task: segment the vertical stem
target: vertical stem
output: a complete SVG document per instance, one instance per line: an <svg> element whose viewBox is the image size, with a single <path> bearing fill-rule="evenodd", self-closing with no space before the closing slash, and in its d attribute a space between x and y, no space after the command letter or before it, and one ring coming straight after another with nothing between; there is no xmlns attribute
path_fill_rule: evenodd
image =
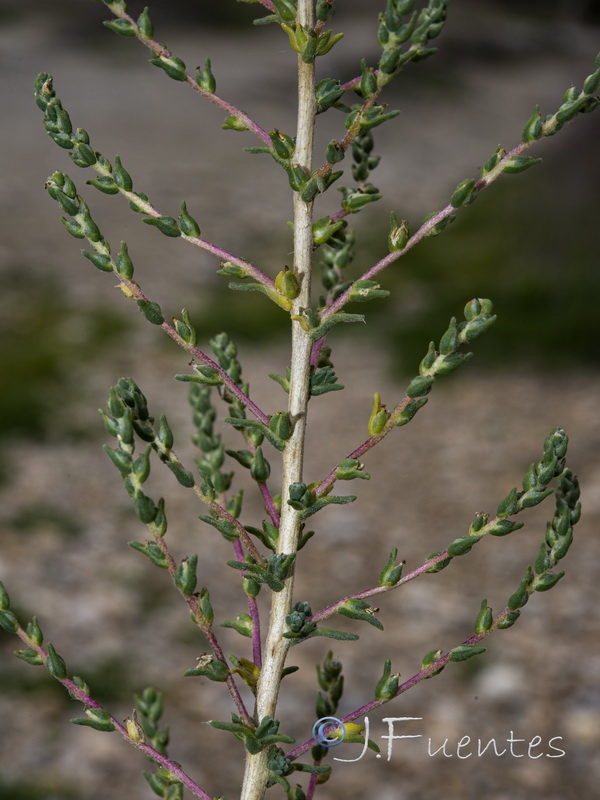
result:
<svg viewBox="0 0 600 800"><path fill-rule="evenodd" d="M302 482L307 407L309 398L311 343L308 333L294 320L292 326L291 372L288 410L294 426L293 434L287 442L283 456L282 501L278 553L296 553L300 529L299 514L286 503L290 483ZM293 573L286 581L284 589L272 595L270 622L263 654L263 664L257 692L256 716L259 721L265 716L275 717L278 694L289 643L282 635L286 628L285 619L293 602ZM312 236L312 202L306 204L297 192L294 196L294 271L300 287L299 295L294 301L291 315L299 315L301 308L309 308L313 241ZM298 56L298 111L296 145L294 164L302 167L309 173L311 169L315 118L314 63L307 64ZM247 756L241 800L263 800L268 774L267 753L264 749L256 755ZM313 0L298 0L297 22L307 28L314 28Z"/></svg>

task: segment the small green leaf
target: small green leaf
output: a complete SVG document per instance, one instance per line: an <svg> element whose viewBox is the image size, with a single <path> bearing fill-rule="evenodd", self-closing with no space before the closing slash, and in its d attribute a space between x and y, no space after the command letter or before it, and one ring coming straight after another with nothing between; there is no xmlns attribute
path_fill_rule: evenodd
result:
<svg viewBox="0 0 600 800"><path fill-rule="evenodd" d="M455 662L464 661L474 656L481 654L486 651L487 648L466 644L462 644L450 651L449 660Z"/></svg>

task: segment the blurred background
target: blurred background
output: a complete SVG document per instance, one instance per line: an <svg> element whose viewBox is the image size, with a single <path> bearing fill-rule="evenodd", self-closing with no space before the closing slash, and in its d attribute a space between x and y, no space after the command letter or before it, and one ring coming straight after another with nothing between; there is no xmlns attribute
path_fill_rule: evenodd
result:
<svg viewBox="0 0 600 800"><path fill-rule="evenodd" d="M42 186L56 169L70 172L113 250L126 239L143 289L171 315L187 306L204 344L224 327L235 338L254 399L272 412L286 402L266 374L284 372L288 357L286 317L259 295L228 293L215 259L142 225L119 198L98 193L45 134L32 92L36 74L48 71L74 124L90 132L93 147L112 159L118 152L136 184L164 214L175 214L183 198L209 240L275 274L291 259L291 199L286 179L271 159L245 154L251 135L220 131L224 114L147 64L147 51L101 26L108 10L88 0L4 0L0 6L2 93L0 219L0 434L3 456L0 471L0 574L23 621L35 614L72 672L85 676L96 698L122 719L131 711L132 695L150 684L164 690L173 754L212 796L238 797L242 747L200 723L229 716L228 695L217 683L181 677L205 648L164 575L125 544L146 537L101 446L107 439L97 413L118 377L131 374L148 396L152 414L168 413L183 461L194 458L185 386L171 377L188 369L186 356L137 315L109 277L92 268L59 222L60 212ZM397 402L428 346L473 296L493 298L499 321L474 348L473 362L437 384L427 408L365 459L373 480L348 488L360 497L350 510L333 507L320 513L308 570L298 570L298 595L316 609L375 581L393 546L412 568L462 534L477 511L492 511L540 453L545 434L559 424L571 435L571 465L581 476L584 512L561 584L551 594L534 596L516 627L491 637L485 657L451 667L370 718L372 736L382 747L386 715L423 717L410 731L425 738L398 742L390 763L369 754L354 764L340 764L316 797L415 800L442 794L453 800L549 800L596 796L600 707L596 569L600 499L598 194L600 116L585 115L534 148L544 165L497 181L440 236L423 243L381 278L392 298L365 306L367 325L331 333L335 369L346 390L312 402L306 475L314 481L364 439L374 390L391 406ZM569 85L581 86L599 49L600 5L596 0L525 2L454 0L436 57L408 67L383 98L402 114L373 133L381 164L371 176L384 198L351 220L359 243L352 274L358 276L385 253L390 210L417 226L425 215L443 208L458 181L473 176L498 145L513 147L537 102L543 114L555 111ZM18 640L0 631L0 800L144 800L154 795L139 773L150 766L115 738L67 724L80 711L50 676L13 658ZM551 508L534 509L521 533L483 544L437 576L426 576L381 599L382 634L369 626L358 643L333 643L348 678L340 716L370 700L385 658L408 679L429 649L451 647L469 636L482 596L499 611L536 554ZM220 94L245 110L264 128L295 132L295 60L284 35L272 26L252 28L258 5L172 0L149 7L158 37L192 68L210 56ZM196 519L203 510L173 480L157 471L152 488L166 497L172 548L178 556L200 552L200 582L208 582L219 622L244 611L234 574L218 580L231 546ZM340 0L334 27L347 35L318 66L320 77L355 78L361 57L377 61L376 13L385 3ZM324 660L328 644L317 639L291 651L291 662L302 667L288 682L281 708L282 728L302 741L310 735L315 662ZM427 756L427 739L451 752L462 737L496 739L501 751L511 733L527 742L540 735L542 758ZM317 152L342 131L343 118L334 111L319 117ZM249 485L242 520L254 525L264 514ZM246 642L224 630L224 651L246 656ZM565 757L549 758L549 739L561 735ZM336 192L319 200L318 216L335 211ZM354 759L358 749L344 744L334 755ZM332 628L358 629L342 618ZM226 431L228 447L241 444Z"/></svg>

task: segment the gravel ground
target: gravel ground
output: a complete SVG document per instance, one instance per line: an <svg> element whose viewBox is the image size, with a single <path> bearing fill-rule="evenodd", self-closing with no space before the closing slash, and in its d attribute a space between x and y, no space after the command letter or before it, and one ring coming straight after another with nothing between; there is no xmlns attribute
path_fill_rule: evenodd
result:
<svg viewBox="0 0 600 800"><path fill-rule="evenodd" d="M370 718L371 736L385 749L388 715L422 718L396 725L395 733L422 737L394 741L392 757L338 764L334 779L319 790L321 799L419 800L441 796L458 800L552 800L595 797L600 771L596 755L600 741L597 557L600 489L598 401L600 378L592 374L485 373L475 363L441 384L412 424L388 437L366 461L373 480L348 487L359 496L352 508L329 508L318 516L318 533L305 550L311 566L298 568L298 596L318 608L375 581L393 546L411 568L464 532L477 511L492 511L540 453L544 436L558 424L570 433L572 466L581 477L584 512L562 583L549 594L534 596L516 627L492 636L485 657L451 667ZM13 440L2 447L9 474L0 491L3 528L0 571L18 608L39 614L46 634L73 669L102 685L117 717L130 713L130 694L152 683L166 691L173 754L211 795L238 796L242 753L225 735L202 726L209 718L226 719L230 710L226 692L205 680L181 678L203 648L164 576L124 543L144 537L98 439L59 435L76 418L78 430L97 429L96 409L104 404L107 387L123 374L136 376L157 412L167 411L185 460L192 460L185 392L170 376L186 369L184 357L155 345L155 331L137 324L126 345L112 349L107 362L76 365L68 402L44 441ZM109 37L100 44L77 38L77 22L57 15L7 24L0 34L6 93L0 150L5 156L0 264L7 275L16 266L31 285L52 274L66 298L81 305L116 304L111 282L91 273L56 221L57 213L40 189L45 177L66 162L43 132L31 96L32 76L48 70L75 122L92 132L94 145L109 156L118 151L158 207L171 214L183 196L209 238L256 261L266 247L274 270L273 244L256 232L290 216L288 192L275 169L242 153L237 135L217 136L221 113L191 101L184 89L152 74L135 46ZM398 130L383 130L377 146L394 166L376 177L392 208L408 193L418 215L430 210L501 141L509 146L535 101L553 107L559 88L586 76L596 31L574 26L540 32L464 2L452 23L442 72L453 81L394 98L403 107L402 154L397 153ZM380 599L384 634L361 625L361 643L335 643L347 677L341 715L369 700L387 656L406 679L417 670L423 653L436 647L448 648L468 637L482 597L499 610L536 554L550 510L533 509L525 528L506 539L486 541L437 576L425 576ZM138 774L145 764L136 754L124 754L120 740L67 724L79 711L10 654L15 642L2 633L0 693L0 799L15 800L14 782L26 776L43 800L145 800L153 795ZM388 378L386 356L346 333L333 337L335 366L346 391L313 401L306 475L317 480L363 439L374 390L392 405L404 386ZM285 73L291 58L270 29L259 29L255 38L224 39L215 30L169 36L174 51L191 63L210 54L224 94L252 111L265 127L293 128ZM180 307L184 279L186 296L209 295L215 263L182 247L171 270L175 243L141 229L134 215L123 215L115 197L93 197L103 232L115 242L124 237L144 271L144 288L167 306ZM196 520L201 510L170 477L152 485L167 499L172 547L178 556L200 552L200 580L210 587L219 622L243 611L234 575L220 577L231 546ZM317 639L291 652L301 671L287 679L281 703L282 727L303 741L313 721L314 665L327 653L327 643ZM241 342L240 357L258 403L271 410L284 400L265 374L284 371L288 355L280 345L260 350ZM482 49L501 45L514 61L465 62L467 69L453 71L469 16ZM349 78L364 20L339 15L348 37L338 46L337 65ZM581 140L569 129L548 147L547 168ZM477 755L477 741L493 738L504 755ZM261 519L263 512L249 490L243 520ZM223 632L224 651L241 653L239 636ZM241 178L234 190L220 178L223 163ZM84 3L77 11L88 24L102 7ZM331 755L356 759L359 750L345 745ZM39 515L28 527L22 521L27 510ZM247 64L259 78L246 81ZM50 507L54 520L38 513Z"/></svg>

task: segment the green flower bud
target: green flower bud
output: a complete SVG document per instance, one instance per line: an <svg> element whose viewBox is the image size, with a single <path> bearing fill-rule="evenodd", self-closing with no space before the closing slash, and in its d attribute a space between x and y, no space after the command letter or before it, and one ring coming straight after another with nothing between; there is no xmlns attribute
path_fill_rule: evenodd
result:
<svg viewBox="0 0 600 800"><path fill-rule="evenodd" d="M517 511L519 511L525 508L532 507L540 503L548 496L553 493L554 489L547 489L543 491L537 491L532 489L522 494L518 501Z"/></svg>
<svg viewBox="0 0 600 800"><path fill-rule="evenodd" d="M464 309L464 315L467 322L473 321L483 315L488 315L492 313L493 309L492 303L489 299L476 298L467 303Z"/></svg>
<svg viewBox="0 0 600 800"><path fill-rule="evenodd" d="M196 569L197 571L198 555L184 558L177 567L174 579L176 586L184 595L189 596L193 594L196 588L197 580Z"/></svg>
<svg viewBox="0 0 600 800"><path fill-rule="evenodd" d="M181 231L176 220L172 217L166 216L159 216L157 217L147 217L143 219L145 223L156 227L162 233L167 236L175 238L181 236Z"/></svg>
<svg viewBox="0 0 600 800"><path fill-rule="evenodd" d="M109 272L113 272L113 265L110 256L90 252L85 250L81 250L82 254L97 268L102 271Z"/></svg>
<svg viewBox="0 0 600 800"><path fill-rule="evenodd" d="M598 90L600 87L600 70L598 70L587 77L584 82L583 87L583 91L585 94L592 95L598 92Z"/></svg>
<svg viewBox="0 0 600 800"><path fill-rule="evenodd" d="M447 355L455 352L459 348L459 343L457 321L454 316L450 321L449 327L440 340L439 349L440 354Z"/></svg>
<svg viewBox="0 0 600 800"><path fill-rule="evenodd" d="M390 232L388 236L388 248L390 253L403 250L407 244L410 234L409 225L406 220L401 220L399 224L398 222L396 214L392 211L390 215Z"/></svg>
<svg viewBox="0 0 600 800"><path fill-rule="evenodd" d="M29 648L16 651L14 651L14 655L18 658L22 660L31 665L38 666L43 665L43 660L36 650Z"/></svg>
<svg viewBox="0 0 600 800"><path fill-rule="evenodd" d="M268 479L270 475L270 466L268 461L264 457L261 447L257 447L250 471L253 479L260 483L265 483Z"/></svg>
<svg viewBox="0 0 600 800"><path fill-rule="evenodd" d="M529 576L526 576L521 583L518 588L510 597L507 604L508 607L512 612L524 606L528 602L529 596L528 587L532 580L528 580Z"/></svg>
<svg viewBox="0 0 600 800"><path fill-rule="evenodd" d="M48 193L53 199L59 202L64 212L74 217L79 211L79 205L77 200L69 197L63 192L51 184L47 183L46 186Z"/></svg>
<svg viewBox="0 0 600 800"><path fill-rule="evenodd" d="M398 688L399 678L400 677L399 673L391 676L391 660L387 659L384 666L383 674L375 688L375 700L388 700L393 698Z"/></svg>
<svg viewBox="0 0 600 800"><path fill-rule="evenodd" d="M46 667L52 676L60 680L65 679L67 675L67 672L65 663L61 656L57 654L52 644L50 642L47 646L47 652Z"/></svg>
<svg viewBox="0 0 600 800"><path fill-rule="evenodd" d="M120 449L111 449L108 445L104 445L103 448L104 452L106 453L122 475L127 476L131 473L133 468L132 463L131 456Z"/></svg>
<svg viewBox="0 0 600 800"><path fill-rule="evenodd" d="M276 12L282 21L287 22L295 22L297 11L296 2L293 0L273 0L273 4Z"/></svg>
<svg viewBox="0 0 600 800"><path fill-rule="evenodd" d="M492 628L493 620L492 610L487 605L487 599L484 598L481 604L481 608L475 622L475 633L477 634L484 633Z"/></svg>
<svg viewBox="0 0 600 800"><path fill-rule="evenodd" d="M522 142L529 142L539 138L542 134L543 123L538 104L536 105L533 114L527 122L523 130L522 137Z"/></svg>
<svg viewBox="0 0 600 800"><path fill-rule="evenodd" d="M138 30L142 37L148 39L152 39L154 35L154 28L149 16L148 10L147 6L140 15L137 20L137 24Z"/></svg>
<svg viewBox="0 0 600 800"><path fill-rule="evenodd" d="M315 87L315 94L317 114L324 112L338 101L344 94L344 90L341 86L339 81L331 78L327 78L318 82ZM335 163L335 161L327 156L327 160L331 163ZM341 151L341 157L336 159L338 161L344 157L343 151ZM330 142L329 148L334 143Z"/></svg>
<svg viewBox="0 0 600 800"><path fill-rule="evenodd" d="M114 181L120 189L130 192L133 187L133 182L131 177L127 170L123 167L119 156L115 156L115 161L113 174L114 176Z"/></svg>
<svg viewBox="0 0 600 800"><path fill-rule="evenodd" d="M371 476L367 473L364 473L364 464L353 458L349 458L343 460L339 465L336 472L336 480L352 480L356 478L369 480Z"/></svg>
<svg viewBox="0 0 600 800"><path fill-rule="evenodd" d="M550 558L550 554L546 546L545 541L540 544L539 552L534 565L535 573L539 575L545 572L549 569L551 565Z"/></svg>
<svg viewBox="0 0 600 800"><path fill-rule="evenodd" d="M440 649L432 650L427 652L422 660L421 665L421 669L424 670L436 661L443 655L443 651ZM432 673L432 676L438 674L444 668L442 667L436 672Z"/></svg>
<svg viewBox="0 0 600 800"><path fill-rule="evenodd" d="M86 708L85 710L86 718L76 718L69 720L74 724L90 727L96 730L104 732L111 732L115 730L115 727L109 714L104 709L98 708Z"/></svg>
<svg viewBox="0 0 600 800"><path fill-rule="evenodd" d="M316 247L327 242L339 231L344 229L347 224L345 220L337 220L334 223L328 215L316 221L312 226L313 240Z"/></svg>
<svg viewBox="0 0 600 800"><path fill-rule="evenodd" d="M164 536L167 530L167 520L165 510L165 503L164 498L160 498L157 505L157 513L153 523L155 534L161 537Z"/></svg>
<svg viewBox="0 0 600 800"><path fill-rule="evenodd" d="M510 159L504 167L503 171L509 174L514 174L522 172L530 167L541 163L542 159L530 157L526 155L517 155Z"/></svg>
<svg viewBox="0 0 600 800"><path fill-rule="evenodd" d="M164 321L164 317L158 303L139 299L136 302L140 310L149 322L156 325L161 325Z"/></svg>
<svg viewBox="0 0 600 800"><path fill-rule="evenodd" d="M140 483L142 483L146 481L150 473L150 453L152 448L149 444L144 452L138 456L138 458L133 462L132 469L135 476Z"/></svg>
<svg viewBox="0 0 600 800"><path fill-rule="evenodd" d="M343 38L344 34L340 33L333 35L332 30L327 30L318 37L316 55L321 56L327 54L332 49L335 44Z"/></svg>
<svg viewBox="0 0 600 800"><path fill-rule="evenodd" d="M226 620L219 624L223 627L230 628L236 630L239 634L249 638L252 636L253 628L253 622L251 616L245 613L241 613L235 620Z"/></svg>
<svg viewBox="0 0 600 800"><path fill-rule="evenodd" d="M216 80L211 69L211 62L208 57L205 61L204 67L202 70L199 66L196 71L196 80L199 87L203 90L212 94L216 91Z"/></svg>
<svg viewBox="0 0 600 800"><path fill-rule="evenodd" d="M407 396L411 398L415 398L423 396L430 392L436 378L432 377L416 376L410 383L406 391Z"/></svg>
<svg viewBox="0 0 600 800"><path fill-rule="evenodd" d="M565 556L573 540L573 530L570 526L565 535L560 537L552 546L551 553L553 559L557 562Z"/></svg>
<svg viewBox="0 0 600 800"><path fill-rule="evenodd" d="M318 20L324 22L328 21L332 18L335 11L333 4L327 0L317 0L316 9L316 16Z"/></svg>
<svg viewBox="0 0 600 800"><path fill-rule="evenodd" d="M181 202L181 214L179 217L179 227L182 234L190 237L197 238L201 236L201 231L197 222L187 211L186 202Z"/></svg>
<svg viewBox="0 0 600 800"><path fill-rule="evenodd" d="M305 30L300 25L296 25L296 40L299 44L301 39L305 37L306 41L300 52L301 58L303 62L308 64L313 63L317 54L317 47L328 39L327 34L317 35L313 29ZM319 46L319 50L323 49Z"/></svg>
<svg viewBox="0 0 600 800"><path fill-rule="evenodd" d="M141 490L137 490L133 502L134 511L142 522L145 524L149 524L154 521L157 511L152 499L145 495Z"/></svg>
<svg viewBox="0 0 600 800"><path fill-rule="evenodd" d="M428 402L428 398L424 397L415 400L411 400L404 408L398 417L395 424L399 427L405 425L413 418L420 408L421 408Z"/></svg>
<svg viewBox="0 0 600 800"><path fill-rule="evenodd" d="M193 346L197 345L197 333L193 326L187 309L182 309L182 320L179 320L173 317L173 323L176 331L186 344Z"/></svg>
<svg viewBox="0 0 600 800"><path fill-rule="evenodd" d="M381 289L380 285L376 281L368 280L359 280L354 282L350 288L349 300L353 302L367 302L374 299L383 298L389 296L390 292L386 290Z"/></svg>
<svg viewBox="0 0 600 800"><path fill-rule="evenodd" d="M400 64L400 58L402 54L402 51L400 47L384 50L379 62L379 70L386 75L392 75L397 71Z"/></svg>
<svg viewBox="0 0 600 800"><path fill-rule="evenodd" d="M435 367L435 375L444 375L454 370L473 357L472 351L467 353L453 353L442 357Z"/></svg>
<svg viewBox="0 0 600 800"><path fill-rule="evenodd" d="M240 132L249 130L248 126L243 120L238 117L234 115L228 115L221 126L222 129L240 131Z"/></svg>
<svg viewBox="0 0 600 800"><path fill-rule="evenodd" d="M520 615L520 611L516 610L511 612L506 616L504 620L497 624L497 629L505 629L510 627L516 622Z"/></svg>
<svg viewBox="0 0 600 800"><path fill-rule="evenodd" d="M388 561L379 575L379 586L395 586L401 578L404 561L397 565L395 563L398 552L398 548L392 548Z"/></svg>
<svg viewBox="0 0 600 800"><path fill-rule="evenodd" d="M316 714L319 719L330 716L333 714L334 709L332 705L328 700L324 698L320 692L318 692L316 702Z"/></svg>
<svg viewBox="0 0 600 800"><path fill-rule="evenodd" d="M211 655L203 655L198 658L198 665L195 669L187 670L183 676L201 676L217 682L225 682L229 675L228 665Z"/></svg>
<svg viewBox="0 0 600 800"><path fill-rule="evenodd" d="M293 426L288 412L276 412L271 418L269 424L269 429L280 439L284 441L290 438L293 431Z"/></svg>
<svg viewBox="0 0 600 800"><path fill-rule="evenodd" d="M145 738L144 731L137 719L137 714L135 709L134 709L131 717L128 717L124 720L127 733L131 741L135 743L141 743L145 742Z"/></svg>
<svg viewBox="0 0 600 800"><path fill-rule="evenodd" d="M173 56L169 57L163 55L150 59L150 63L160 68L171 78L175 80L184 81L186 80L186 65L182 60Z"/></svg>
<svg viewBox="0 0 600 800"><path fill-rule="evenodd" d="M121 244L121 250L116 259L116 272L122 277L129 280L133 277L133 272L134 270L132 261L129 255L126 243L122 241Z"/></svg>
<svg viewBox="0 0 600 800"><path fill-rule="evenodd" d="M275 287L279 293L289 300L295 299L298 295L300 290L298 282L296 277L292 271L285 267L285 269L279 272L275 279Z"/></svg>
<svg viewBox="0 0 600 800"><path fill-rule="evenodd" d="M157 543L152 540L145 545L137 542L128 542L128 545L134 549L142 553L151 560L154 565L167 570L168 566L165 554L162 551Z"/></svg>
<svg viewBox="0 0 600 800"><path fill-rule="evenodd" d="M91 180L86 181L86 184L91 185L98 189L100 191L107 194L117 194L119 190L118 187L112 177L106 176ZM70 211L65 208L65 211L74 215L77 211Z"/></svg>
<svg viewBox="0 0 600 800"><path fill-rule="evenodd" d="M539 575L535 583L535 591L546 591L554 587L559 580L565 575L565 571L561 571L557 573L546 572L545 574Z"/></svg>
<svg viewBox="0 0 600 800"><path fill-rule="evenodd" d="M473 179L467 179L459 183L451 197L450 204L455 208L468 205L472 203L476 199L477 195L476 181Z"/></svg>
<svg viewBox="0 0 600 800"><path fill-rule="evenodd" d="M261 586L255 579L250 577L244 576L242 579L242 587L247 596L254 598L259 594Z"/></svg>
<svg viewBox="0 0 600 800"><path fill-rule="evenodd" d="M78 166L82 168L93 166L97 161L97 156L91 147L85 143L81 143L75 142L73 152L69 153L71 160Z"/></svg>
<svg viewBox="0 0 600 800"><path fill-rule="evenodd" d="M481 172L481 176L484 177L494 169L503 157L505 155L505 151L499 146L494 153L485 163L483 167Z"/></svg>
<svg viewBox="0 0 600 800"><path fill-rule="evenodd" d="M496 513L497 517L507 517L516 513L518 506L518 500L517 489L513 488L504 500L499 503Z"/></svg>
<svg viewBox="0 0 600 800"><path fill-rule="evenodd" d="M15 615L12 611L8 610L2 610L0 613L0 626L6 631L10 633L16 633L18 628L18 623L17 619Z"/></svg>
<svg viewBox="0 0 600 800"><path fill-rule="evenodd" d="M364 58L361 62L361 72L362 70L361 80L359 86L361 95L366 99L371 98L377 91L377 80L373 68L368 68L366 60Z"/></svg>
<svg viewBox="0 0 600 800"><path fill-rule="evenodd" d="M473 546L475 544L482 538L476 534L471 534L466 536L460 537L454 540L448 548L448 555L454 557L463 555L469 552Z"/></svg>
<svg viewBox="0 0 600 800"><path fill-rule="evenodd" d="M146 211L143 206L139 205L132 201L129 204L130 207L134 212L139 213ZM148 202L148 196L143 193L139 192L132 193L143 202L146 203Z"/></svg>
<svg viewBox="0 0 600 800"><path fill-rule="evenodd" d="M126 20L117 19L115 20L102 21L104 25L111 30L116 33L123 36L132 37L136 37L136 29L133 24Z"/></svg>

